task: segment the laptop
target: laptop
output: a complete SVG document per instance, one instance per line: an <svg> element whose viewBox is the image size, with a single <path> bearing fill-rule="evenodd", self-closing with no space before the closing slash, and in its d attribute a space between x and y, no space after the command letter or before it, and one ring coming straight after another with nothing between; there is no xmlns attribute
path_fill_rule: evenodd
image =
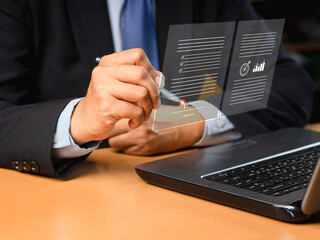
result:
<svg viewBox="0 0 320 240"><path fill-rule="evenodd" d="M272 132L215 146L205 148L137 166L136 171L140 177L149 183L176 191L255 213L283 221L290 222L301 222L318 215L320 211L320 163L319 159L320 151L320 133L298 128L286 128Z"/></svg>

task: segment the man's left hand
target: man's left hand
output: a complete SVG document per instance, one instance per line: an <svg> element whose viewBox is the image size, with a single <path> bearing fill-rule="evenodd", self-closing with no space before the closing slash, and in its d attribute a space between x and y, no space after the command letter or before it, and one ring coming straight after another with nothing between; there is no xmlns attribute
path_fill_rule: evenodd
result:
<svg viewBox="0 0 320 240"><path fill-rule="evenodd" d="M134 129L129 129L127 122L128 121L122 120L116 124L114 131L109 139L109 143L111 147L119 149L128 154L139 155L150 155L170 152L193 145L195 143L202 137L205 125L204 121L162 130L156 132L152 130L150 122L146 122L138 128Z"/></svg>

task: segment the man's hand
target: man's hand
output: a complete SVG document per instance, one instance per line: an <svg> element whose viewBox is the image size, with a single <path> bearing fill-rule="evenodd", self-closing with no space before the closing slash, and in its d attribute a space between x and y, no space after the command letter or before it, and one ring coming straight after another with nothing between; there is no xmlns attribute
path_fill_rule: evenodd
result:
<svg viewBox="0 0 320 240"><path fill-rule="evenodd" d="M146 122L141 126L135 129L129 129L127 125L125 120L120 120L117 124L110 136L109 141L110 146L121 150L125 153L129 154L140 155L151 155L161 153L165 153L175 151L175 150L191 146L195 143L202 137L205 123L204 120L194 123L171 128L162 130L156 132L151 129L151 125L150 121Z"/></svg>
<svg viewBox="0 0 320 240"><path fill-rule="evenodd" d="M75 109L71 118L70 133L77 144L82 144L86 142L108 138L116 123L121 119L129 119L127 125L132 129L136 128L143 124L150 116L152 109L158 108L160 104L158 86L160 80L159 74L152 66L143 50L139 49L133 49L105 56L101 60L98 66L93 70L91 80L86 95L78 104Z"/></svg>

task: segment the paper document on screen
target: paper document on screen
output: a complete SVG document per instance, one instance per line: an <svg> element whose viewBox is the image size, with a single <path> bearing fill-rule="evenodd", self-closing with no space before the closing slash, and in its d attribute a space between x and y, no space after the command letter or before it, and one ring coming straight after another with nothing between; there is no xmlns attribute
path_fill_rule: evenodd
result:
<svg viewBox="0 0 320 240"><path fill-rule="evenodd" d="M214 23L200 24L178 25L170 26L164 63L163 72L166 77L166 88L181 100L180 104L172 99L161 98L163 108L168 105L177 107L174 112L171 106L167 113L167 119L182 119L170 123L170 127L181 124L181 121L185 123L192 123L200 119L195 117L196 113L199 108L206 108L208 104L197 104L197 108L190 107L188 103L205 99L218 108L221 104L224 83L235 24L234 22L226 22L224 23ZM210 111L206 118L217 118L217 111ZM160 111L157 111L155 118L159 122ZM162 109L161 119L164 120L165 109ZM154 129L162 128L164 125L154 125Z"/></svg>

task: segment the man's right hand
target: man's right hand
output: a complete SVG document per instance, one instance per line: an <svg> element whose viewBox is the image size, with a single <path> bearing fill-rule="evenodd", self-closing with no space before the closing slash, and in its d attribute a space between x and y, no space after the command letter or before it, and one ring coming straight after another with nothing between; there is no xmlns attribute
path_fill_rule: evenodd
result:
<svg viewBox="0 0 320 240"><path fill-rule="evenodd" d="M138 127L149 118L152 110L158 108L160 104L159 97L159 90L158 88L160 79L159 74L152 66L143 50L139 49L132 49L104 56L97 67L93 70L91 80L86 95L78 104L75 108L71 117L70 132L75 142L80 145L87 142L108 138L115 125L119 120L124 118L129 119L128 123L129 127L133 129Z"/></svg>

